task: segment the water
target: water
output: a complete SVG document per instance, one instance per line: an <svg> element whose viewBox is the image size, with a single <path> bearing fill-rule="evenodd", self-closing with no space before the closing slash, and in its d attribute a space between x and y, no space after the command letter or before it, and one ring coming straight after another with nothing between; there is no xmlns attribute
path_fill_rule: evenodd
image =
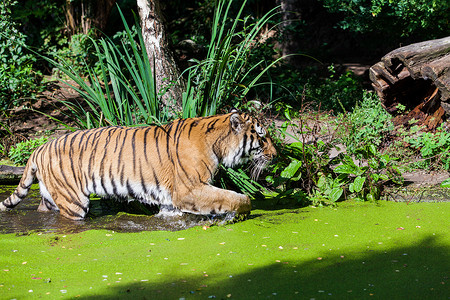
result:
<svg viewBox="0 0 450 300"><path fill-rule="evenodd" d="M190 214L184 214L180 216L156 216L157 209L153 207L148 207L136 202L125 203L109 199L91 199L90 206L90 211L85 220L79 221L73 221L61 216L58 212L37 212L40 201L39 189L33 187L26 198L17 206L12 210L4 212L0 212L0 233L8 233L27 234L31 232L58 233L74 233L94 229L102 229L113 230L119 232L132 232L162 230L171 231L181 230L200 225L208 225L218 222L223 221L223 217L211 216L202 216ZM0 202L8 197L15 188L15 186L0 186Z"/></svg>

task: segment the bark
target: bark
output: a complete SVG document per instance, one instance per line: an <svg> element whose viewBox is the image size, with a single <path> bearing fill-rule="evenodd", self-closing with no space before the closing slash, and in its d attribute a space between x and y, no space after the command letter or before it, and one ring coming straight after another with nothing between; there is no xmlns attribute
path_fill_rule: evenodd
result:
<svg viewBox="0 0 450 300"><path fill-rule="evenodd" d="M393 120L395 125L407 125L410 120L414 119L425 125L431 130L441 123L445 115L450 115L450 37L427 41L399 48L387 54L376 64L370 68L370 79L375 90L378 94L383 105L387 111L397 116ZM405 116L399 108L399 104L405 106L409 112Z"/></svg>
<svg viewBox="0 0 450 300"><path fill-rule="evenodd" d="M13 167L4 165L0 165L0 184L17 184L20 180L23 174L25 167Z"/></svg>
<svg viewBox="0 0 450 300"><path fill-rule="evenodd" d="M66 23L71 36L79 33L88 34L91 29L95 28L100 30L100 32L105 30L110 13L116 2L116 0L84 0L76 1L66 0Z"/></svg>
<svg viewBox="0 0 450 300"><path fill-rule="evenodd" d="M301 33L297 32L299 25L301 28L301 21L312 21L310 17L318 15L318 2L315 0L276 0L276 4L280 6L282 22L279 27L281 32L280 47L283 56L294 54L296 54L305 50L305 41L300 37ZM298 66L301 59L299 56L289 56L285 58L289 63Z"/></svg>
<svg viewBox="0 0 450 300"><path fill-rule="evenodd" d="M295 32L290 28L301 19L301 12L298 6L299 1L295 0L277 0L277 5L280 5L280 9L282 14L282 24L280 25L281 31L281 41L280 48L283 56L289 55L297 52L300 48L299 42L300 43L299 39L295 37ZM294 58L291 57L286 59L293 64Z"/></svg>
<svg viewBox="0 0 450 300"><path fill-rule="evenodd" d="M159 0L137 0L138 9L141 22L142 33L149 58L153 65L153 73L155 77L158 91L167 89L167 92L163 94L162 98L163 104L174 109L179 109L181 103L183 88L183 82L178 68L175 62L172 51L170 50L168 36L167 38L164 22L162 18L161 8Z"/></svg>

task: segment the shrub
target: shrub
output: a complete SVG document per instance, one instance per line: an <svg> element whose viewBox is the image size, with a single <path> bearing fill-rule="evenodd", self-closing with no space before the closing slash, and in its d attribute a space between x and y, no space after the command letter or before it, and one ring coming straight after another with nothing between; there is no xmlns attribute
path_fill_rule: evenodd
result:
<svg viewBox="0 0 450 300"><path fill-rule="evenodd" d="M358 148L354 149L352 156L342 153L335 157L330 157L330 149L339 147L333 133L325 139L320 135L319 128L313 124L314 120L303 120L301 115L298 125L290 118L291 112L285 110L285 115L288 119L281 128L281 137L287 134L288 126L294 134L289 134L296 142L282 146L276 162L272 167L272 173L267 179L275 188L278 199L292 198L303 204L326 205L335 203L340 200L351 198L359 200L379 200L382 195L383 184L388 181L400 184L403 180L394 159L388 155L379 153L376 146L367 139L357 144Z"/></svg>
<svg viewBox="0 0 450 300"><path fill-rule="evenodd" d="M388 0L373 0L369 1L365 0L323 0L324 6L331 12L340 13L343 17L339 24L341 28L357 32L367 33L368 32L378 32L386 36L421 36L429 39L438 37L442 37L448 34L448 20L450 16L450 2L447 0L420 0L416 1L406 0L400 0L396 1ZM392 30L392 28L397 28L397 30Z"/></svg>
<svg viewBox="0 0 450 300"><path fill-rule="evenodd" d="M32 95L38 87L39 79L39 74L32 70L33 63L36 61L35 57L25 51L25 37L22 33L18 31L16 23L12 21L11 14L11 10L18 1L8 0L0 1L0 28L2 28L2 33L0 33L0 109L4 109L9 108L13 105L17 105L20 98Z"/></svg>
<svg viewBox="0 0 450 300"><path fill-rule="evenodd" d="M320 68L316 66L307 66L297 69L291 66L284 64L279 64L268 70L261 81L269 83L267 84L258 86L258 94L254 95L258 98L269 98L274 102L278 100L286 104L296 107L303 105L308 104L309 108L318 111L331 111L335 114L352 111L357 101L363 97L364 91L360 78L351 71L346 71L343 73L339 73L334 65L330 65L327 69ZM267 48L267 45L259 48ZM268 54L274 55L272 52Z"/></svg>
<svg viewBox="0 0 450 300"><path fill-rule="evenodd" d="M350 111L352 111L357 101L362 98L364 92L359 78L351 71L347 71L339 76L337 73L333 64L328 67L329 77L324 79L316 78L309 79L305 87L306 89L304 92L306 99L315 103L315 106L320 106L320 110L327 111L332 110L336 113Z"/></svg>
<svg viewBox="0 0 450 300"><path fill-rule="evenodd" d="M420 132L413 136L408 136L404 138L404 141L408 143L414 150L418 151L422 159L412 164L413 167L428 169L438 169L442 168L446 170L450 170L450 132L446 131L441 125L435 133L427 132Z"/></svg>
<svg viewBox="0 0 450 300"><path fill-rule="evenodd" d="M389 135L393 128L391 121L391 115L382 107L377 95L372 92L365 91L361 102L357 104L353 111L354 112L341 114L340 119L343 125L341 128L341 138L349 153L353 153L362 146L368 144L373 144L377 147L381 146L383 142Z"/></svg>
<svg viewBox="0 0 450 300"><path fill-rule="evenodd" d="M22 142L17 144L13 147L12 146L9 152L9 156L10 160L14 162L17 165L25 165L31 155L35 149L44 144L48 141L48 137L42 136L42 137L35 139Z"/></svg>

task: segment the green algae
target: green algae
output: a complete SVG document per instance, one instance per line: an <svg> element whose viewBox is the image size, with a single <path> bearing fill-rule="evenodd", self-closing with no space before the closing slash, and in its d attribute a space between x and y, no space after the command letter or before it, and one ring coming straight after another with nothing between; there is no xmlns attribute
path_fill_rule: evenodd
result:
<svg viewBox="0 0 450 300"><path fill-rule="evenodd" d="M257 299L264 298L297 299L349 298L356 299L370 298L379 299L441 299L449 296L448 281L450 242L448 223L449 203L407 203L381 202L377 203L343 203L337 208L311 208L272 210L254 210L248 220L224 226L197 226L183 231L144 231L136 233L120 233L109 230L90 230L75 234L48 234L34 233L24 236L9 234L0 235L0 293L4 299L49 298L83 298L102 299L119 298L142 299L203 299L212 298Z"/></svg>

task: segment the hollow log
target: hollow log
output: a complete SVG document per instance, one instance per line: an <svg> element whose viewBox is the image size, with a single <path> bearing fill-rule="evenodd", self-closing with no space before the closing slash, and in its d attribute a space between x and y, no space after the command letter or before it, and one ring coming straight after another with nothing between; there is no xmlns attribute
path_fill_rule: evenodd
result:
<svg viewBox="0 0 450 300"><path fill-rule="evenodd" d="M369 72L373 87L379 96L383 107L390 113L394 115L393 121L395 125L406 125L410 124L425 125L429 130L433 130L442 122L445 117L450 116L450 37L421 42L396 49L387 54L377 63L371 67Z"/></svg>

